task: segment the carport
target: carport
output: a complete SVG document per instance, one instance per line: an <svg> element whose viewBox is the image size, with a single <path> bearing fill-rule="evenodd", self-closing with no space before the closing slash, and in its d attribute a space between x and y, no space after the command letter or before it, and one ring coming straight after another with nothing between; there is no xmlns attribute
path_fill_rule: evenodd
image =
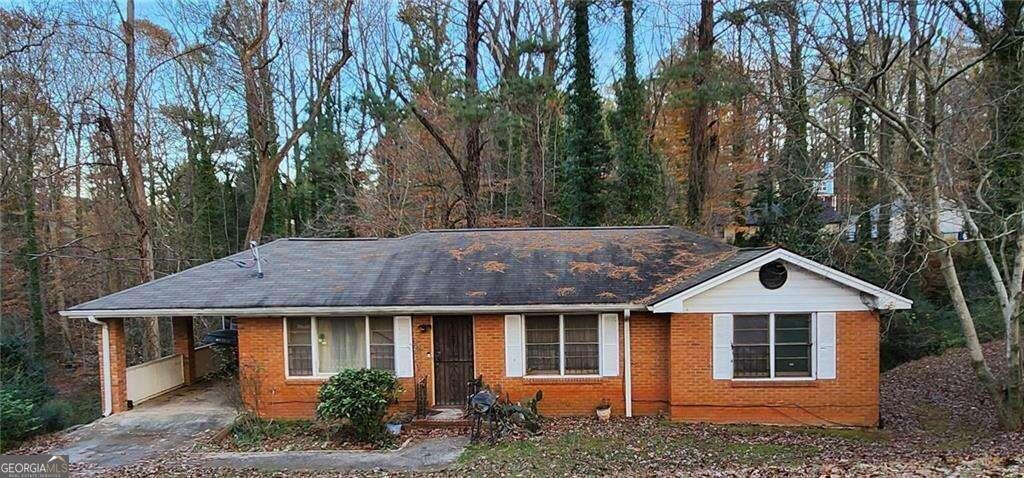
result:
<svg viewBox="0 0 1024 478"><path fill-rule="evenodd" d="M100 317L89 315L87 319L101 328L98 343L102 403L104 416L125 411L146 401L191 384L215 371L216 361L212 345L196 347L193 328L193 316L172 317L172 354L133 366L127 366L125 321L132 318L116 316ZM76 315L68 312L69 317Z"/></svg>

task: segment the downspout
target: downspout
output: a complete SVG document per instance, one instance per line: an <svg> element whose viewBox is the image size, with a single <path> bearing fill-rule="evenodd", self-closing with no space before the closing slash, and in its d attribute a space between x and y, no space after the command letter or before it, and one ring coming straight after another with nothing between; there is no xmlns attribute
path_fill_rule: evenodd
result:
<svg viewBox="0 0 1024 478"><path fill-rule="evenodd" d="M110 358L110 343L108 326L106 322L98 320L93 316L88 316L88 322L101 326L102 348L103 385L104 403L104 407L103 416L110 416L112 413L112 394L111 381Z"/></svg>
<svg viewBox="0 0 1024 478"><path fill-rule="evenodd" d="M624 311L624 380L625 402L625 413L626 417L632 417L632 396L631 373L631 350L630 327L630 316L631 310L627 308Z"/></svg>

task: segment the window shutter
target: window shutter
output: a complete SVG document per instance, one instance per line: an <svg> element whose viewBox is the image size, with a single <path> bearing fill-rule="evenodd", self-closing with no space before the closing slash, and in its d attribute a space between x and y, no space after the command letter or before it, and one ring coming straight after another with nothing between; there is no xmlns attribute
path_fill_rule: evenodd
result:
<svg viewBox="0 0 1024 478"><path fill-rule="evenodd" d="M820 312L816 314L816 351L816 376L820 379L835 379L837 367L836 364L836 314L833 312Z"/></svg>
<svg viewBox="0 0 1024 478"><path fill-rule="evenodd" d="M619 337L618 314L610 313L612 314L601 314L599 327L600 339L600 374L603 376L617 376L619 365Z"/></svg>
<svg viewBox="0 0 1024 478"><path fill-rule="evenodd" d="M412 331L411 316L394 316L394 355L395 371L396 377L413 377L413 358Z"/></svg>
<svg viewBox="0 0 1024 478"><path fill-rule="evenodd" d="M522 315L505 315L505 356L506 376L511 377L519 377L524 375L524 327Z"/></svg>
<svg viewBox="0 0 1024 478"><path fill-rule="evenodd" d="M733 315L729 314L713 314L713 379L731 379L733 374L732 338L733 336Z"/></svg>

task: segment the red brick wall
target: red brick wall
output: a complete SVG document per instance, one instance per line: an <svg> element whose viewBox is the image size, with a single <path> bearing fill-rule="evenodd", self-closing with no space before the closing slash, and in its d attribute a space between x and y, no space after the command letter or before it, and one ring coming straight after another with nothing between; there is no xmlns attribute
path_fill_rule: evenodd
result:
<svg viewBox="0 0 1024 478"><path fill-rule="evenodd" d="M591 415L603 398L611 402L613 414L624 414L624 401L622 375L621 352L622 330L620 320L620 377L538 379L526 377L505 377L504 315L479 315L474 317L474 337L476 345L476 352L474 357L476 374L483 376L485 382L497 392L508 395L513 402L531 397L539 390L543 390L544 395L539 405L540 413L549 416Z"/></svg>
<svg viewBox="0 0 1024 478"><path fill-rule="evenodd" d="M631 343L631 364L633 411L634 415L654 415L668 412L670 403L669 346L670 316L663 314L633 313L630 321Z"/></svg>
<svg viewBox="0 0 1024 478"><path fill-rule="evenodd" d="M675 420L692 421L875 426L878 418L878 319L874 312L841 312L837 314L837 379L799 382L739 382L711 379L711 316L707 314L656 315L647 313L634 314L631 319L633 410L635 415L667 413ZM623 363L621 354L619 377L545 379L524 377L505 377L504 315L478 315L474 317L475 371L492 387L516 401L528 398L543 389L540 411L547 416L590 415L601 400L608 399L617 415L624 414ZM312 418L318 388L323 379L284 379L283 323L281 318L238 318L240 373L246 404L267 417ZM404 389L399 408L414 409L414 382L427 377L428 402L433 404L433 339L431 325L431 316L413 317L414 378L401 379ZM623 351L623 329L620 321L620 355Z"/></svg>
<svg viewBox="0 0 1024 478"><path fill-rule="evenodd" d="M878 317L875 312L837 312L837 378L832 380L777 382L762 382L719 380L712 379L711 314L674 314L671 319L671 416L673 420L730 423L766 423L770 424L844 426L877 426L879 393Z"/></svg>
<svg viewBox="0 0 1024 478"><path fill-rule="evenodd" d="M320 378L298 378L286 379L283 333L283 320L279 317L263 318L237 318L239 350L239 379L243 397L247 407L263 416L271 418L313 418L317 394L320 384L326 379ZM397 408L408 410L414 409L414 383L412 378L404 378L399 380L404 389Z"/></svg>

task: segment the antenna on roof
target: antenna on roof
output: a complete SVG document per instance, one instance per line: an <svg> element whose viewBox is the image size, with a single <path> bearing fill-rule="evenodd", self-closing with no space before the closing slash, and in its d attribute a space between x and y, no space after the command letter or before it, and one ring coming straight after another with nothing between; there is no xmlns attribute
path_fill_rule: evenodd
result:
<svg viewBox="0 0 1024 478"><path fill-rule="evenodd" d="M256 278L263 278L263 274L258 247L257 241L253 240L249 242L257 270Z"/></svg>

